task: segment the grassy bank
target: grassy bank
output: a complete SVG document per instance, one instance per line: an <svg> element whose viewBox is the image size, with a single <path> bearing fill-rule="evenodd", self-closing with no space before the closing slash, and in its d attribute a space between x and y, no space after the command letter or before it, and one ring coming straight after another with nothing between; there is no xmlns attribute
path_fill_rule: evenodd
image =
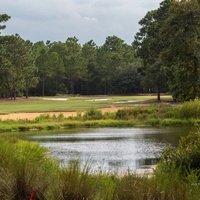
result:
<svg viewBox="0 0 200 200"><path fill-rule="evenodd" d="M137 107L126 109L121 109L116 112L112 113L103 113L99 110L91 109L84 113L85 114L80 114L75 117L70 117L66 118L61 114L57 116L51 116L47 114L39 116L33 120L10 120L0 121L0 132L11 132L15 131L22 132L20 131L43 130L63 129L76 128L85 128L92 127L90 128L101 127L134 127L149 126L153 127L166 126L193 126L198 127L200 124L200 100L194 100L196 101L186 103L179 105L174 106L170 105L154 105L146 107Z"/></svg>
<svg viewBox="0 0 200 200"><path fill-rule="evenodd" d="M130 127L150 127L169 126L173 127L178 126L195 126L198 124L200 124L200 120L191 120L191 121L175 119L176 120L170 119L165 119L161 120L157 119L154 119L146 121L130 120L88 120L84 121L70 120L65 120L61 122L50 121L46 122L41 122L37 123L30 121L18 121L0 122L0 131L1 133L6 132L18 132L29 131L56 130L61 129L78 128L94 128L113 127L117 127L121 128Z"/></svg>
<svg viewBox="0 0 200 200"><path fill-rule="evenodd" d="M115 174L103 174L100 172L94 174L88 166L81 170L78 162L70 163L66 168L60 168L57 162L48 157L45 149L34 143L22 141L12 138L8 140L0 139L0 199L5 200L22 200L33 199L42 200L46 199L51 200L134 200L200 200L199 172L200 166L196 164L193 158L199 158L200 152L196 150L196 147L200 148L200 134L196 133L189 136L181 143L177 150L166 150L160 163L153 176L149 177L142 177L128 172L122 176L118 176ZM184 145L189 145L189 149L184 148ZM178 159L173 159L177 157Z"/></svg>

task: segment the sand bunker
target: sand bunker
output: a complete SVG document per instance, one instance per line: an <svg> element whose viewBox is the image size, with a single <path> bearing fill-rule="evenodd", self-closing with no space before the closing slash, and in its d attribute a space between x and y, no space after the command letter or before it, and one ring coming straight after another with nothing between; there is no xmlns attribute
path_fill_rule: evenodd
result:
<svg viewBox="0 0 200 200"><path fill-rule="evenodd" d="M108 101L112 99L92 99L90 100L85 100L88 101L92 102L103 101Z"/></svg>
<svg viewBox="0 0 200 200"><path fill-rule="evenodd" d="M122 104L135 103L144 102L144 100L130 100L126 101L114 102L116 104Z"/></svg>
<svg viewBox="0 0 200 200"><path fill-rule="evenodd" d="M85 112L42 112L40 113L17 113L3 114L1 115L0 113L0 119L3 120L14 120L23 119L34 120L35 118L40 116L41 115L47 114L51 116L55 115L56 116L60 115L58 114L62 114L66 117L77 116L78 113L84 114L83 113ZM119 110L119 109L123 109L125 107L110 107L108 108L99 109L104 113L107 112L115 112Z"/></svg>
<svg viewBox="0 0 200 200"><path fill-rule="evenodd" d="M67 98L43 98L43 100L49 100L52 101L50 100L55 101L67 101L69 99Z"/></svg>

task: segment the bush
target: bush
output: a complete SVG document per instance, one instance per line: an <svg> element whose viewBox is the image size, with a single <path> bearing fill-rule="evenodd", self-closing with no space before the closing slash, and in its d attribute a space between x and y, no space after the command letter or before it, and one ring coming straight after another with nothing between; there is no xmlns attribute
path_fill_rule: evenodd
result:
<svg viewBox="0 0 200 200"><path fill-rule="evenodd" d="M160 124L160 119L149 119L148 121L147 119L147 124L153 126L154 127L155 126L159 126Z"/></svg>
<svg viewBox="0 0 200 200"><path fill-rule="evenodd" d="M200 101L199 99L195 99L194 101L185 102L185 103L179 106L175 109L179 118L189 119L192 118L196 119L200 118Z"/></svg>
<svg viewBox="0 0 200 200"><path fill-rule="evenodd" d="M1 156L0 163L0 199L23 200L27 200L31 193L35 193L37 200L43 200L47 195L48 188L50 184L50 177L52 180L51 174L55 166L53 161L46 158L46 152L43 148L38 145L34 143L18 141L16 142L10 142L0 141L0 158Z"/></svg>
<svg viewBox="0 0 200 200"><path fill-rule="evenodd" d="M181 139L179 145L177 149L172 148L174 147L169 147L163 152L162 159L164 161L162 161L166 169L170 169L169 170L174 166L174 168L180 169L182 174L186 174L189 172L187 171L195 170L200 171L200 132L195 132L197 133L190 133L188 136Z"/></svg>
<svg viewBox="0 0 200 200"><path fill-rule="evenodd" d="M153 107L143 108L142 107L127 109L122 109L117 111L116 114L116 119L124 120L135 119L143 120L154 115L156 115L157 116L159 111L159 107L157 107L151 106Z"/></svg>
<svg viewBox="0 0 200 200"><path fill-rule="evenodd" d="M93 109L90 109L90 110L84 113L83 118L85 120L97 120L104 119L104 117L101 111Z"/></svg>
<svg viewBox="0 0 200 200"><path fill-rule="evenodd" d="M41 114L40 116L35 118L35 122L37 122L50 121L51 120L51 116L48 114Z"/></svg>
<svg viewBox="0 0 200 200"><path fill-rule="evenodd" d="M58 194L56 194L55 199L62 200L90 200L94 199L95 189L96 188L95 181L90 174L90 169L87 165L83 170L80 169L80 165L78 161L76 162L77 161L70 163L68 167L64 169L61 170L59 176L59 181Z"/></svg>
<svg viewBox="0 0 200 200"><path fill-rule="evenodd" d="M190 125L190 121L186 120L188 121L185 120L177 119L164 119L161 121L161 125L164 126L171 126L172 127L184 125Z"/></svg>

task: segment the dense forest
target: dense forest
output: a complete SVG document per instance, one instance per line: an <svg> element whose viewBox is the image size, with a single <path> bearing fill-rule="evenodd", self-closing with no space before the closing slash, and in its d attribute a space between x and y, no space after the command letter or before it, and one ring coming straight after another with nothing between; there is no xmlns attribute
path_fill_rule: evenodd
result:
<svg viewBox="0 0 200 200"><path fill-rule="evenodd" d="M97 46L93 40L81 45L76 37L67 38L65 42L53 42L49 41L45 42L41 41L34 43L30 41L26 41L18 35L0 35L0 97L5 98L14 98L24 95L28 97L29 95L36 96L67 94L93 95L98 94L123 94L146 93L153 92L158 94L158 100L160 100L160 92L170 92L175 100L187 100L194 99L200 96L200 0L164 0L156 10L149 11L139 23L141 27L130 45L120 38L116 36L108 36L102 46ZM6 14L0 14L0 28L1 32L5 27L5 22L11 18Z"/></svg>

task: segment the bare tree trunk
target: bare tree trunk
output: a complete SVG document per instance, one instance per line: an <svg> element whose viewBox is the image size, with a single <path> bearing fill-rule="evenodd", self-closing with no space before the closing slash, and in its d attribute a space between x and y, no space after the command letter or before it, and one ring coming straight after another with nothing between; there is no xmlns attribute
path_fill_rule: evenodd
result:
<svg viewBox="0 0 200 200"><path fill-rule="evenodd" d="M107 95L107 82L106 80L104 87L104 95Z"/></svg>
<svg viewBox="0 0 200 200"><path fill-rule="evenodd" d="M42 82L42 95L44 98L45 92L45 86L44 75L43 73Z"/></svg>
<svg viewBox="0 0 200 200"><path fill-rule="evenodd" d="M16 99L16 90L14 88L13 97L15 101Z"/></svg>
<svg viewBox="0 0 200 200"><path fill-rule="evenodd" d="M30 97L29 96L29 90L27 86L26 88L26 98Z"/></svg>
<svg viewBox="0 0 200 200"><path fill-rule="evenodd" d="M10 98L12 101L13 97L13 93L14 92L10 91Z"/></svg>
<svg viewBox="0 0 200 200"><path fill-rule="evenodd" d="M157 101L161 102L160 101L161 99L160 96L160 90L161 89L157 88Z"/></svg>
<svg viewBox="0 0 200 200"><path fill-rule="evenodd" d="M193 81L193 88L192 99L195 99L197 96L197 84L199 77L198 76L198 72L196 60L194 62L194 69L193 74L194 72Z"/></svg>
<svg viewBox="0 0 200 200"><path fill-rule="evenodd" d="M73 94L74 94L74 84L73 80L70 80L70 93Z"/></svg>

